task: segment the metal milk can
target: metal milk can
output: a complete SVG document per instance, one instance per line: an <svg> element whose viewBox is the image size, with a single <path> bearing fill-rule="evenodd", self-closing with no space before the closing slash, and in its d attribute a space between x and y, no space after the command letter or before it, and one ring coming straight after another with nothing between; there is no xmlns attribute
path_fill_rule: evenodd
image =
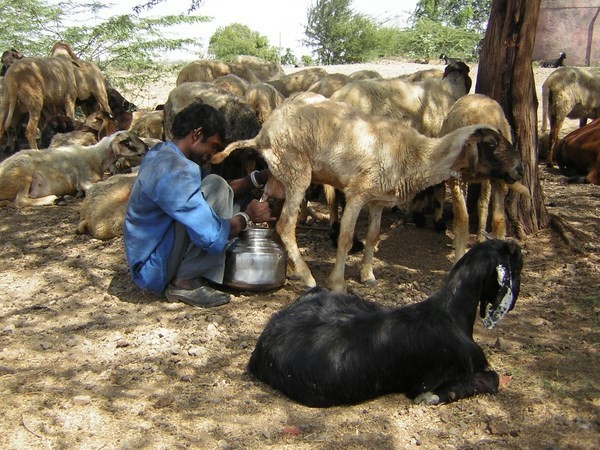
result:
<svg viewBox="0 0 600 450"><path fill-rule="evenodd" d="M283 285L286 279L286 252L282 245L274 241L274 228L250 227L232 240L227 249L223 284L229 287L248 290L269 290L277 288Z"/></svg>

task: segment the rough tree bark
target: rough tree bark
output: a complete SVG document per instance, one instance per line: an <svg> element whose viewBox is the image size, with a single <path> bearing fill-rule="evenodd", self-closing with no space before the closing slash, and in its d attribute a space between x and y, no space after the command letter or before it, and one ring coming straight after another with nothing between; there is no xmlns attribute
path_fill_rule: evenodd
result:
<svg viewBox="0 0 600 450"><path fill-rule="evenodd" d="M538 104L531 60L534 45L541 0L493 0L490 17L479 61L476 85L476 92L490 96L501 104L515 135L515 145L520 151L524 166L523 184L529 188L531 195L529 199L512 192L507 196L506 205L508 233L520 239L547 226L549 222L549 217L544 204L544 196L539 180L537 154L537 114Z"/></svg>

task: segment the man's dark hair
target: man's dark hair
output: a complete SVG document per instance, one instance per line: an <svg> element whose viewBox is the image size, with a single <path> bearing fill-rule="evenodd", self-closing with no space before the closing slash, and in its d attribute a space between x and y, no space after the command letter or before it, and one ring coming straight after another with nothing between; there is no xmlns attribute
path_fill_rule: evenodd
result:
<svg viewBox="0 0 600 450"><path fill-rule="evenodd" d="M226 121L222 112L207 104L199 102L194 102L189 105L177 113L174 117L172 127L172 134L174 138L179 139L183 138L191 131L198 128L202 128L203 139L205 140L214 135L218 134L222 141L225 141L226 135Z"/></svg>

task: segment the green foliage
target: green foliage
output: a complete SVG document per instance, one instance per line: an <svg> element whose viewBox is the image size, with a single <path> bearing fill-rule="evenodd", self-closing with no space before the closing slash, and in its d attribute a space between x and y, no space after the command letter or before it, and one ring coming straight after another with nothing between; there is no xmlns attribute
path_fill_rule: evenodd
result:
<svg viewBox="0 0 600 450"><path fill-rule="evenodd" d="M303 55L301 58L301 62L303 66L311 66L315 64L313 58L309 55Z"/></svg>
<svg viewBox="0 0 600 450"><path fill-rule="evenodd" d="M296 58L294 54L292 52L290 48L286 48L286 49L285 53L281 56L281 59L280 64L285 65L292 65L296 64Z"/></svg>
<svg viewBox="0 0 600 450"><path fill-rule="evenodd" d="M219 27L210 38L209 42L208 53L212 58L228 61L239 55L255 56L265 60L274 61L278 61L278 52L276 48L270 46L268 38L256 32L251 30L248 26L237 23L232 24L224 27Z"/></svg>
<svg viewBox="0 0 600 450"><path fill-rule="evenodd" d="M100 20L97 14L113 5L92 1L84 3L69 0L51 5L41 0L0 0L0 26L3 30L0 40L0 50L14 48L22 52L27 56L48 56L54 42L61 41L70 44L76 54L83 59L94 61L116 87L123 86L126 78L129 85L137 84L156 79L164 73L164 55L175 50L201 48L200 43L194 39L174 37L168 36L170 27L183 24L194 24L208 21L208 17L187 15L174 15L157 18L142 18L135 14L115 16L105 20Z"/></svg>
<svg viewBox="0 0 600 450"><path fill-rule="evenodd" d="M400 55L411 60L437 60L442 53L468 61L474 59L473 50L481 38L480 34L462 29L443 26L428 19L421 19L410 29L402 30L391 28L381 28L377 31L378 53L384 56L396 56Z"/></svg>
<svg viewBox="0 0 600 450"><path fill-rule="evenodd" d="M485 32L491 8L491 0L419 0L413 14L413 19L415 23L422 19L428 19L446 26L462 29L482 34Z"/></svg>
<svg viewBox="0 0 600 450"><path fill-rule="evenodd" d="M354 13L351 7L352 0L317 0L315 4L308 9L307 21L304 44L313 48L319 63L324 64L339 64L363 62L376 50L376 34L377 28L373 20L364 15Z"/></svg>

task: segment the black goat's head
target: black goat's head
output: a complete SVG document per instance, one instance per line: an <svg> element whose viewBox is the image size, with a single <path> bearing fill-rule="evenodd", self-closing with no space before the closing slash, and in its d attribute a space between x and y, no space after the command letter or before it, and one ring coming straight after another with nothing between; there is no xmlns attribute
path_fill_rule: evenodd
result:
<svg viewBox="0 0 600 450"><path fill-rule="evenodd" d="M486 328L492 329L514 306L520 291L520 279L523 262L520 248L515 242L496 240L490 240L473 247L469 253L473 251L477 254L481 253L481 258L487 259L489 272L493 274L488 280L485 294L481 296L480 315Z"/></svg>

